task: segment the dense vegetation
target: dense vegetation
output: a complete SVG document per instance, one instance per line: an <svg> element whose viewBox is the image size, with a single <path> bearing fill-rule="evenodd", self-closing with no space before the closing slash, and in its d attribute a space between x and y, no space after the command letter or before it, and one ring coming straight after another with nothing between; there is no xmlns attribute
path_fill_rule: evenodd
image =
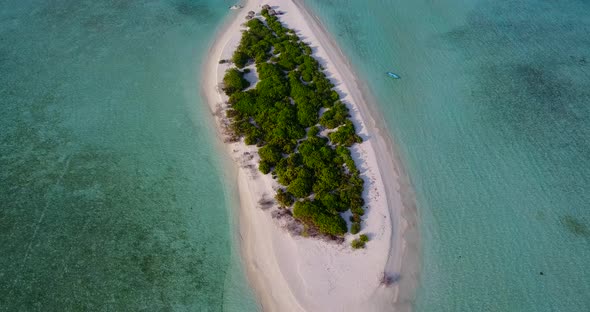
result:
<svg viewBox="0 0 590 312"><path fill-rule="evenodd" d="M263 174L271 173L284 188L279 189L275 197L280 206L286 209L292 208L293 217L324 234L338 236L347 233L347 224L340 214L351 210L352 233L358 233L364 204L362 196L364 180L360 177L348 147L361 141L351 121L348 108L340 100L338 93L333 90L334 86L326 77L317 61L311 56L312 50L291 30L284 27L277 18L261 10L266 23L257 18L248 21L239 45L231 59L237 68L229 69L225 75L223 89L229 97L230 108L226 113L231 122L231 129L237 136L243 136L246 144L259 146L259 169ZM254 63L259 80L255 87L247 90L249 83L243 79L244 67Z"/></svg>

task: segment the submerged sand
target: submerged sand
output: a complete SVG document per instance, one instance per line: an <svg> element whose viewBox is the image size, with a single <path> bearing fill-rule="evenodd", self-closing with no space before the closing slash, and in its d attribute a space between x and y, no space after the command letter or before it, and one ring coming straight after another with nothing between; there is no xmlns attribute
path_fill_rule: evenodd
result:
<svg viewBox="0 0 590 312"><path fill-rule="evenodd" d="M241 252L249 280L263 309L267 311L359 311L410 311L418 270L418 238L414 200L407 178L395 157L392 141L370 102L370 98L361 82L357 81L349 63L317 19L299 1L285 0L274 2L250 0L222 30L210 51L203 76L203 91L213 113L221 113L228 98L217 88L228 65L219 63L219 59L229 59L240 41L245 16L249 10L259 12L264 3L286 13L279 18L287 27L295 30L300 37L312 47L314 55L323 66L327 75L351 111L351 118L364 141L350 149L365 182L366 213L363 219L362 233L366 233L371 239L364 250L351 250L350 243L354 236L348 234L344 245L308 238L291 236L283 227L284 222L272 218L269 210L261 209L260 199L272 199L279 184L268 175L262 175L257 169L256 148L240 142L226 144L229 153L237 165L239 197L239 228ZM397 280L389 287L382 286L381 279L384 273ZM216 114L220 129L223 122L220 114Z"/></svg>

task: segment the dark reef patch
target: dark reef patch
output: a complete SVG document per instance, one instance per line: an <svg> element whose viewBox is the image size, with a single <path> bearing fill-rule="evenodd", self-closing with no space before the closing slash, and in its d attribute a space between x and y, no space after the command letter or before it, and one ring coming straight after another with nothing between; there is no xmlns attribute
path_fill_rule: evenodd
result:
<svg viewBox="0 0 590 312"><path fill-rule="evenodd" d="M199 21L199 23L205 23L212 19L212 13L207 5L201 3L197 1L181 0L173 4L175 11L179 14L183 16L189 17Z"/></svg>
<svg viewBox="0 0 590 312"><path fill-rule="evenodd" d="M479 123L496 138L505 138L505 146L522 145L538 163L548 163L556 166L542 166L538 168L551 188L559 190L555 193L564 195L555 202L568 200L566 194L587 188L590 175L590 167L582 165L590 158L590 70L588 64L590 41L590 19L584 10L565 9L561 6L573 4L542 1L522 2L508 1L502 2L482 1L468 14L465 23L441 34L432 40L438 48L451 48L465 63L457 74L462 76L469 86L465 95L474 105L468 108L474 111L474 122ZM589 202L590 198L589 192L578 192Z"/></svg>
<svg viewBox="0 0 590 312"><path fill-rule="evenodd" d="M467 74L477 82L471 93L473 102L482 103L481 120L493 126L512 129L515 135L529 139L537 137L546 138L560 131L568 131L576 125L590 120L590 110L586 104L590 102L590 72L586 64L590 39L586 34L590 32L590 20L583 11L571 16L560 16L556 12L562 12L551 7L558 5L541 1L533 5L514 2L494 2L484 1L471 12L465 24L442 34L439 39L458 47L465 55ZM478 59L485 58L487 62L470 62L468 55L478 55ZM577 140L581 143L586 140Z"/></svg>
<svg viewBox="0 0 590 312"><path fill-rule="evenodd" d="M563 226L571 233L577 236L584 237L590 237L590 231L587 225L580 220L580 219L570 215L566 215L562 217L560 221Z"/></svg>
<svg viewBox="0 0 590 312"><path fill-rule="evenodd" d="M560 69L555 69L545 64L523 62L514 64L507 63L499 64L493 64L479 68L477 76L482 82L472 93L473 100L482 103L487 103L482 111L481 119L492 124L509 128L519 137L525 136L528 138L540 136L545 136L548 140L552 134L546 132L553 130L569 130L547 127L553 125L559 127L567 126L567 128L579 123L584 123L588 117L586 112L580 112L578 107L590 99L590 84L575 81L559 74Z"/></svg>

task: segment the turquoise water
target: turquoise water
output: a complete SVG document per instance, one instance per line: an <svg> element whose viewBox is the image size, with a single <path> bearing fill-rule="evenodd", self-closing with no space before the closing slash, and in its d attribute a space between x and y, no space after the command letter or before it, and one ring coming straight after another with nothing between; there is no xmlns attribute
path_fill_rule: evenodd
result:
<svg viewBox="0 0 590 312"><path fill-rule="evenodd" d="M421 234L422 268L414 306L416 311L590 311L590 122L590 4L586 1L402 1L306 0L338 42L376 98L378 107L394 137L417 194ZM384 74L391 69L403 78L394 81Z"/></svg>
<svg viewBox="0 0 590 312"><path fill-rule="evenodd" d="M232 1L21 1L0 1L0 253L0 311L69 310L137 310L256 311L256 305L244 279L233 238L231 209L235 185L225 180L209 114L198 92L200 66L216 28L220 25ZM589 311L590 303L590 138L590 5L583 1L544 2L540 1L400 1L306 0L332 33L373 94L398 147L417 194L420 217L422 269L414 306L419 311ZM403 78L392 81L383 74L391 69Z"/></svg>
<svg viewBox="0 0 590 312"><path fill-rule="evenodd" d="M4 0L0 4L0 311L138 311L245 311L257 309L239 264L231 213L234 185L226 183L210 114L199 93L200 67L216 29L222 22L232 1L163 0L159 1L28 1Z"/></svg>

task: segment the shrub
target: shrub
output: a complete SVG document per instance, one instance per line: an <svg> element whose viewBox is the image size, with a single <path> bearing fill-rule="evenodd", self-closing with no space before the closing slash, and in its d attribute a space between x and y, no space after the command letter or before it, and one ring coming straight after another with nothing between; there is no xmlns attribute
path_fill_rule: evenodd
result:
<svg viewBox="0 0 590 312"><path fill-rule="evenodd" d="M260 161L259 164L259 170L264 174L265 174L269 173L271 169L271 165L267 162L263 161Z"/></svg>
<svg viewBox="0 0 590 312"><path fill-rule="evenodd" d="M244 139L244 143L247 145L253 145L257 144L258 140L257 138L251 135L246 135Z"/></svg>
<svg viewBox="0 0 590 312"><path fill-rule="evenodd" d="M319 121L321 125L329 129L333 129L343 124L347 121L347 117L349 117L349 111L347 107L341 102L337 102L333 107L325 112L321 117Z"/></svg>
<svg viewBox="0 0 590 312"><path fill-rule="evenodd" d="M322 165L321 169L316 169L316 179L313 188L314 192L319 193L326 193L338 188L341 181L341 177L340 170L333 166L327 166L325 161L322 161ZM333 207L338 210L339 210L337 206Z"/></svg>
<svg viewBox="0 0 590 312"><path fill-rule="evenodd" d="M334 102L338 101L340 97L339 97L338 93L334 90L332 90L330 94L330 99Z"/></svg>
<svg viewBox="0 0 590 312"><path fill-rule="evenodd" d="M365 247L365 242L364 242L359 239L356 239L352 241L351 245L353 249L360 249Z"/></svg>
<svg viewBox="0 0 590 312"><path fill-rule="evenodd" d="M365 234L361 234L359 237L360 241L365 242L365 243L369 241L369 239L367 235Z"/></svg>
<svg viewBox="0 0 590 312"><path fill-rule="evenodd" d="M306 55L310 55L312 54L312 50L308 45L304 45L303 50L303 51Z"/></svg>
<svg viewBox="0 0 590 312"><path fill-rule="evenodd" d="M317 123L318 119L318 112L316 108L310 105L299 105L298 108L298 119L299 123L305 127L309 127L314 125Z"/></svg>
<svg viewBox="0 0 590 312"><path fill-rule="evenodd" d="M227 71L223 79L223 85L224 83L223 89L228 96L229 96L248 87L251 84L247 80L243 78L243 73L236 69L232 68Z"/></svg>
<svg viewBox="0 0 590 312"><path fill-rule="evenodd" d="M339 145L343 145L349 147L356 143L361 143L362 139L357 135L353 124L348 119L344 125L340 126L335 132L329 134L330 140L335 144Z"/></svg>
<svg viewBox="0 0 590 312"><path fill-rule="evenodd" d="M338 236L345 234L347 230L346 223L342 217L325 212L321 207L310 201L304 201L302 202L296 202L293 211L293 216L305 223L315 226L321 233Z"/></svg>
<svg viewBox="0 0 590 312"><path fill-rule="evenodd" d="M350 231L351 234L358 234L356 233L360 232L361 225L360 224L360 223L356 222L353 222Z"/></svg>
<svg viewBox="0 0 590 312"><path fill-rule="evenodd" d="M257 99L256 94L253 89L245 92L238 92L231 95L228 102L236 112L240 114L245 117L255 115L259 109L257 103Z"/></svg>
<svg viewBox="0 0 590 312"><path fill-rule="evenodd" d="M232 58L232 62L239 68L243 68L250 60L250 57L246 54L239 50L238 50L233 54Z"/></svg>
<svg viewBox="0 0 590 312"><path fill-rule="evenodd" d="M280 205L280 206L285 207L290 207L294 202L293 196L281 188L277 192L275 196L275 198Z"/></svg>
<svg viewBox="0 0 590 312"><path fill-rule="evenodd" d="M281 78L285 75L284 74L276 65L268 63L262 63L258 64L257 62L256 69L260 80L265 79L273 77L277 77Z"/></svg>
<svg viewBox="0 0 590 312"><path fill-rule="evenodd" d="M267 78L263 78L259 77L260 79L257 85L257 89L259 98L267 101L269 107L273 105L274 103L283 99L289 94L289 88L284 81L280 77L276 76L272 76Z"/></svg>
<svg viewBox="0 0 590 312"><path fill-rule="evenodd" d="M287 188L287 191L292 194L297 198L304 198L310 195L310 194L312 190L312 184L310 179L303 177L297 177L291 182Z"/></svg>
<svg viewBox="0 0 590 312"><path fill-rule="evenodd" d="M312 80L312 75L310 71L308 70L304 70L306 71L302 71L301 76L302 80L306 82L311 82Z"/></svg>
<svg viewBox="0 0 590 312"><path fill-rule="evenodd" d="M355 208L351 208L351 212L355 215L363 216L364 214L364 209L361 208L363 207L353 207Z"/></svg>
<svg viewBox="0 0 590 312"><path fill-rule="evenodd" d="M266 161L269 165L273 166L277 164L282 158L282 154L280 149L277 146L269 144L260 148L258 151L261 161Z"/></svg>
<svg viewBox="0 0 590 312"><path fill-rule="evenodd" d="M310 127L308 132L308 136L316 136L318 135L320 131L318 127L314 126L312 127Z"/></svg>
<svg viewBox="0 0 590 312"><path fill-rule="evenodd" d="M346 205L343 205L342 201L340 199L337 195L332 193L328 193L320 194L316 193L316 198L328 212L335 214L339 212L343 212L347 210Z"/></svg>

